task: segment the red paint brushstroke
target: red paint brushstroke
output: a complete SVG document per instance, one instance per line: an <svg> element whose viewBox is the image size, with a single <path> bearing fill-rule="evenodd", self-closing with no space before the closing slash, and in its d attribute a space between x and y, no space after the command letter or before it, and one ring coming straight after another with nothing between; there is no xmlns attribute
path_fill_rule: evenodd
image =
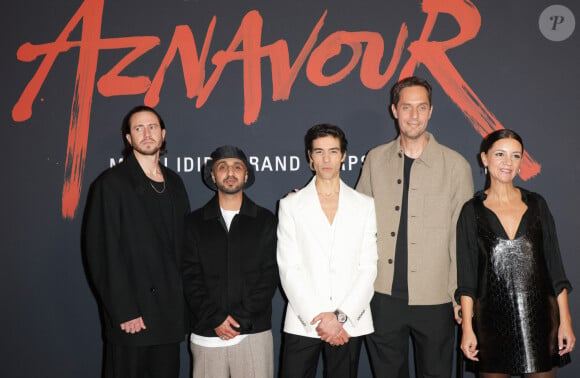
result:
<svg viewBox="0 0 580 378"><path fill-rule="evenodd" d="M239 61L243 64L244 122L248 126L258 119L262 102L262 59L268 58L271 64L273 101L287 100L298 74L304 65L306 76L311 83L318 86L327 86L343 81L360 64L360 82L369 89L382 89L392 77L399 63L408 33L406 23L401 25L389 64L382 74L379 69L384 57L384 39L379 33L367 31L335 31L315 46L327 15L326 10L313 28L295 59L291 63L287 41L280 39L269 45L262 45L262 33L263 19L258 11L249 11L243 18L229 46L224 50L219 50L210 58L214 68L206 82L206 69L209 51L217 22L215 15L210 21L200 53L190 28L184 24L176 26L171 42L152 80L147 76L122 76L122 72L147 52L159 45L159 38L155 36L141 36L101 39L101 32L104 0L85 0L54 42L36 45L26 42L18 50L17 59L27 63L44 56L37 70L13 108L12 115L14 120L20 122L28 120L32 115L32 106L46 78L59 55L79 47L79 57L71 109L62 200L62 214L64 218L73 218L79 202L89 134L90 117L95 85L102 96L116 96L145 94L144 103L150 106L158 105L166 72L179 53L187 98L197 98L195 104L198 109L204 105L219 82L222 73L228 64ZM423 64L462 111L481 135L503 127L465 82L447 56L446 51L464 44L476 36L481 24L481 18L475 6L467 0L425 0L422 4L427 17L421 36L409 46L410 58L402 68L401 77L411 75L418 64ZM428 41L439 13L449 13L461 27L458 35L446 41ZM100 50L130 49L118 63L96 81L96 72ZM352 56L342 68L331 74L323 74L323 68L329 60L340 54L345 46L352 51ZM521 175L525 181L539 173L541 167L525 152ZM70 34L82 22L81 41L69 41Z"/></svg>
<svg viewBox="0 0 580 378"><path fill-rule="evenodd" d="M505 128L500 122L486 107L462 77L446 54L447 50L460 46L477 36L481 23L481 17L476 7L468 0L423 0L423 11L428 15L420 38L410 44L409 49L411 56L401 71L401 78L412 75L414 70L419 64L423 64L430 72L443 89L462 111L478 133L484 137L495 130ZM458 35L446 41L428 41L437 18L440 13L446 13L454 17L460 28ZM542 167L525 150L520 170L520 176L524 181L536 176L540 171Z"/></svg>

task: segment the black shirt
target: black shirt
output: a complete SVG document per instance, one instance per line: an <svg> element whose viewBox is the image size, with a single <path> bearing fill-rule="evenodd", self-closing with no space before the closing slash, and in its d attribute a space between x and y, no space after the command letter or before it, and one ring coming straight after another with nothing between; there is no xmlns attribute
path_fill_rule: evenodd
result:
<svg viewBox="0 0 580 378"><path fill-rule="evenodd" d="M403 299L408 299L408 235L407 231L408 211L408 194L410 183L410 174L412 165L415 160L404 154L404 167L403 194L400 209L401 212L395 252L395 263L392 290L392 296Z"/></svg>

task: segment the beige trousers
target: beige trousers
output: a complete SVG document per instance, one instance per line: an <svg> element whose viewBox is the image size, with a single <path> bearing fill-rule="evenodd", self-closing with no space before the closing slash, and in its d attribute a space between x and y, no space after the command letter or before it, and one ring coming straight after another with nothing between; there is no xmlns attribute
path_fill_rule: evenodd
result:
<svg viewBox="0 0 580 378"><path fill-rule="evenodd" d="M227 347L220 347L214 348L208 347L204 347L190 343L190 347L193 358L193 378L273 378L274 373L273 352L273 339L271 330L263 332L248 335L238 344Z"/></svg>

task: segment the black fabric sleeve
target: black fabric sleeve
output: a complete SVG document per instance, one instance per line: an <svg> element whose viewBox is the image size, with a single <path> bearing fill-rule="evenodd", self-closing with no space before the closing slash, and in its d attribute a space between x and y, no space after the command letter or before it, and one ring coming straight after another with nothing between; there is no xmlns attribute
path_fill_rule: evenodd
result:
<svg viewBox="0 0 580 378"><path fill-rule="evenodd" d="M197 320L197 324L192 324L193 328L208 330L213 330L224 322L228 315L219 304L214 301L205 280L205 273L200 260L198 244L194 232L196 226L193 218L191 216L186 219L185 225L184 242L184 251L182 271L183 273L183 285L185 298L191 312Z"/></svg>
<svg viewBox="0 0 580 378"><path fill-rule="evenodd" d="M557 297L563 289L567 289L568 293L572 290L572 286L566 276L562 261L554 220L545 200L542 196L536 194L537 198L543 233L543 244L544 256L549 274L551 278L553 288Z"/></svg>
<svg viewBox="0 0 580 378"><path fill-rule="evenodd" d="M105 310L113 323L112 327L118 326L122 323L137 318L142 315L137 302L137 291L129 279L128 268L122 245L120 220L122 216L120 212L121 206L119 193L127 189L114 176L110 175L105 179L99 179L92 185L85 212L85 250L88 268L92 281Z"/></svg>
<svg viewBox="0 0 580 378"><path fill-rule="evenodd" d="M455 300L460 303L460 296L468 296L475 299L477 294L478 274L478 266L477 227L473 200L469 200L462 208L457 224L456 238L457 242L457 289L455 293Z"/></svg>
<svg viewBox="0 0 580 378"><path fill-rule="evenodd" d="M262 257L261 262L259 276L254 283L249 289L247 294L242 300L241 304L232 309L233 316L237 319L235 315L245 318L251 318L262 313L271 307L273 296L278 285L279 279L276 256L276 236L277 224L275 216L271 215L266 218L263 227L261 237L256 242L256 247L259 251L258 254Z"/></svg>

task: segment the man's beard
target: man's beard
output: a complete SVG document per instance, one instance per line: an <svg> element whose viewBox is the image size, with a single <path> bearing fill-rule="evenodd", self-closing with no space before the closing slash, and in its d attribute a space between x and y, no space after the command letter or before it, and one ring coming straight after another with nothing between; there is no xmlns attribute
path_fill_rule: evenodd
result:
<svg viewBox="0 0 580 378"><path fill-rule="evenodd" d="M216 186L218 190L226 194L235 194L239 192L243 189L244 183L239 181L238 180L237 185L233 186L229 186L222 183L224 182L216 182ZM227 178L222 181L226 181L232 177L227 177Z"/></svg>
<svg viewBox="0 0 580 378"><path fill-rule="evenodd" d="M142 155L147 156L153 156L158 153L161 149L162 144L156 146L152 149L144 149L137 145L138 146L134 145L133 148L134 150Z"/></svg>

